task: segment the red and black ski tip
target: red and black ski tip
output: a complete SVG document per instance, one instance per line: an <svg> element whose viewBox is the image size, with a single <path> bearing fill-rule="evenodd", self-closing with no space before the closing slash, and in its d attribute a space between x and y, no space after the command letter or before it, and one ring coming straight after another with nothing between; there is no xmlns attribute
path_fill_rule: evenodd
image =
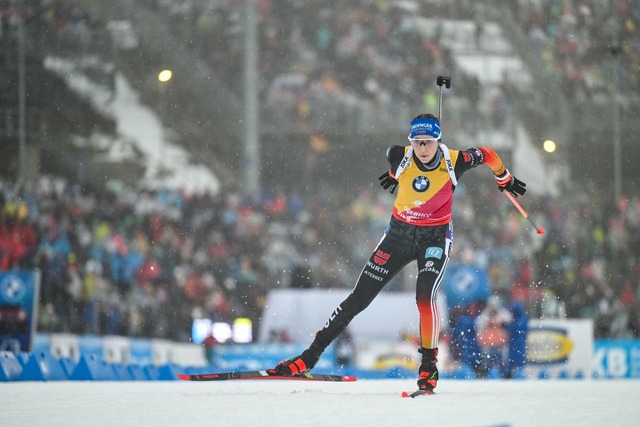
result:
<svg viewBox="0 0 640 427"><path fill-rule="evenodd" d="M352 382L358 379L353 376L347 376L327 374L304 373L293 376L284 376L270 375L265 371L240 371L238 372L206 373L204 374L176 374L179 379L187 381L215 381L238 380L287 380L310 381L339 382Z"/></svg>
<svg viewBox="0 0 640 427"><path fill-rule="evenodd" d="M432 390L418 390L412 393L409 393L405 391L402 392L402 397L405 398L414 398L420 396L433 395L436 393Z"/></svg>

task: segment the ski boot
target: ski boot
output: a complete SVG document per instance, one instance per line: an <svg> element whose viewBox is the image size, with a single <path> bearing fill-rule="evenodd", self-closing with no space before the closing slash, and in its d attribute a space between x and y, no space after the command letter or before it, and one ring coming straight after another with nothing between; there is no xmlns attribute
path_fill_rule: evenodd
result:
<svg viewBox="0 0 640 427"><path fill-rule="evenodd" d="M436 387L439 376L436 364L438 361L437 357L438 353L438 348L432 349L420 348L419 351L422 355L422 361L419 370L419 378L417 382L419 390L423 390L431 393Z"/></svg>
<svg viewBox="0 0 640 427"><path fill-rule="evenodd" d="M319 359L320 355L315 354L310 349L306 349L301 355L279 362L275 368L267 370L267 373L272 376L297 376L309 371L315 366Z"/></svg>

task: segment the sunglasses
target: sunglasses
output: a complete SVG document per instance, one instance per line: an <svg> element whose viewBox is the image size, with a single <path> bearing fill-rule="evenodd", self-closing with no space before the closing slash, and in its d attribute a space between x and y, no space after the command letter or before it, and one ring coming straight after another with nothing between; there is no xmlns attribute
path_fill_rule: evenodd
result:
<svg viewBox="0 0 640 427"><path fill-rule="evenodd" d="M416 145L432 145L436 143L438 143L438 139L434 138L413 138L408 137L409 140L411 144Z"/></svg>

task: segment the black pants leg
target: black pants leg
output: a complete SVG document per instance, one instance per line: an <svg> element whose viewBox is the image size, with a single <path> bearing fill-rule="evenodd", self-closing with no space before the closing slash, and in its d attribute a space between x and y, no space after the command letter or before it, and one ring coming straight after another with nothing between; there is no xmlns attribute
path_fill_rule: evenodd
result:
<svg viewBox="0 0 640 427"><path fill-rule="evenodd" d="M353 290L345 300L337 306L324 326L317 334L312 346L319 354L344 330L354 317L370 305L373 300L388 282L404 267L413 260L418 260L420 268L424 268L432 257L432 252L427 252L429 248L437 247L445 251L445 235L449 229L448 225L432 227L419 227L407 224L393 218L378 245L371 255L364 267ZM423 271L418 274L417 299L421 300L426 295L435 299L435 293L430 293L441 275L435 275L430 271ZM443 272L447 257L443 256L438 262Z"/></svg>

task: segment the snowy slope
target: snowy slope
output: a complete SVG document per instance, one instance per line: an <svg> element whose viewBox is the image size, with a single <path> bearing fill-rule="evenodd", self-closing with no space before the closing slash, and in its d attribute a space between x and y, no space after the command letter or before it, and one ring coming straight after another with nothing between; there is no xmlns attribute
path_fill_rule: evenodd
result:
<svg viewBox="0 0 640 427"><path fill-rule="evenodd" d="M411 399L400 398L401 391L414 389L413 380L369 380L352 383L327 383L268 381L119 383L93 382L0 383L0 406L4 420L11 420L11 425L48 426L238 426L247 427L328 426L371 427L400 426L497 426L532 427L637 426L640 413L640 385L638 381L545 380L537 381L441 381L437 395Z"/></svg>

